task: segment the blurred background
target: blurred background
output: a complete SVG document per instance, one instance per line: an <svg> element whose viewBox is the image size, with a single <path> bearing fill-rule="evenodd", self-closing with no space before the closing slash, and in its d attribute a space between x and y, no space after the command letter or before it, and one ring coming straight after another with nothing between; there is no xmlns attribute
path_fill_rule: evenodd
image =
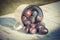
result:
<svg viewBox="0 0 60 40"><path fill-rule="evenodd" d="M19 5L24 4L31 4L40 5L38 6L47 4L52 3L60 0L0 0L0 16L3 15L8 14L14 12Z"/></svg>

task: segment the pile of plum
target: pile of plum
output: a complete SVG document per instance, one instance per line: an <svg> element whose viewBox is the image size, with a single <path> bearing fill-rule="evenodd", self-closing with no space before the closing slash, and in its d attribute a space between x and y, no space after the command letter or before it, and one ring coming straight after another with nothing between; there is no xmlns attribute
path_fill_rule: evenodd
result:
<svg viewBox="0 0 60 40"><path fill-rule="evenodd" d="M25 11L22 15L22 21L24 25L24 29L26 33L34 34L35 33L43 34L47 34L48 32L48 30L42 22L43 16L42 18L40 14L38 14L38 11L34 9L33 10L28 8L26 11L25 9Z"/></svg>

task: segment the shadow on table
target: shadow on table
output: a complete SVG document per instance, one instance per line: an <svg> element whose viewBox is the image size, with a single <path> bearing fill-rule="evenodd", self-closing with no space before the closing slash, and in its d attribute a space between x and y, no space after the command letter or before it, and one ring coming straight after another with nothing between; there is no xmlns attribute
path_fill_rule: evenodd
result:
<svg viewBox="0 0 60 40"><path fill-rule="evenodd" d="M4 18L0 18L0 25L7 27L8 27L12 28L16 22L17 21L13 18L6 17Z"/></svg>
<svg viewBox="0 0 60 40"><path fill-rule="evenodd" d="M39 36L36 37L39 39L33 39L36 40L60 40L60 25L58 28L50 33L49 33L42 38Z"/></svg>

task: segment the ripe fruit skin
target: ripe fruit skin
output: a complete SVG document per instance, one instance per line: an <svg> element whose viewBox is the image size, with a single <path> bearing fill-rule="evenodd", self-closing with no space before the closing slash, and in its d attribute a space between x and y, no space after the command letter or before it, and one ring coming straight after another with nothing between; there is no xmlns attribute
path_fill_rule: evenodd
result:
<svg viewBox="0 0 60 40"><path fill-rule="evenodd" d="M42 34L47 34L48 32L49 31L45 28L41 30L39 28L39 33Z"/></svg>
<svg viewBox="0 0 60 40"><path fill-rule="evenodd" d="M30 28L35 28L35 24L32 23L30 26L32 27Z"/></svg>
<svg viewBox="0 0 60 40"><path fill-rule="evenodd" d="M26 27L25 32L28 33L29 29L27 28Z"/></svg>
<svg viewBox="0 0 60 40"><path fill-rule="evenodd" d="M25 15L28 17L31 16L32 12L30 9L28 9L25 11Z"/></svg>
<svg viewBox="0 0 60 40"><path fill-rule="evenodd" d="M39 22L36 26L37 32L40 34L47 34L48 33L48 29L46 28L44 24L40 23Z"/></svg>
<svg viewBox="0 0 60 40"><path fill-rule="evenodd" d="M47 28L46 28L42 26L44 25L40 26L37 28L40 35L41 34L47 34L48 32Z"/></svg>
<svg viewBox="0 0 60 40"><path fill-rule="evenodd" d="M29 33L30 26L28 25L26 26L25 27L25 32L28 33Z"/></svg>
<svg viewBox="0 0 60 40"><path fill-rule="evenodd" d="M36 32L36 28L30 28L30 32L31 34L35 34Z"/></svg>
<svg viewBox="0 0 60 40"><path fill-rule="evenodd" d="M24 16L22 16L22 19L23 21L26 20L28 19Z"/></svg>
<svg viewBox="0 0 60 40"><path fill-rule="evenodd" d="M26 21L27 25L30 25L32 23L30 21Z"/></svg>
<svg viewBox="0 0 60 40"><path fill-rule="evenodd" d="M31 15L30 20L33 24L35 22L35 18L36 17L32 16Z"/></svg>
<svg viewBox="0 0 60 40"><path fill-rule="evenodd" d="M42 17L38 16L37 17L37 21L40 22L42 21Z"/></svg>

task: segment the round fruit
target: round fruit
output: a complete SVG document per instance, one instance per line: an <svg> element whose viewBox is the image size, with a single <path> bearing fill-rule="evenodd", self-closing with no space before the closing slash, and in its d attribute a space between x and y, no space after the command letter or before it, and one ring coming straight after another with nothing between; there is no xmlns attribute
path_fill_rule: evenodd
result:
<svg viewBox="0 0 60 40"><path fill-rule="evenodd" d="M37 21L41 22L42 21L42 17L38 16L37 17Z"/></svg>
<svg viewBox="0 0 60 40"><path fill-rule="evenodd" d="M32 19L30 19L33 24L35 21L35 17L33 16L29 17Z"/></svg>
<svg viewBox="0 0 60 40"><path fill-rule="evenodd" d="M41 29L39 29L39 33L43 34L47 34L48 32L49 31L45 28Z"/></svg>
<svg viewBox="0 0 60 40"><path fill-rule="evenodd" d="M26 26L25 27L25 32L28 33L29 33L30 26L28 25Z"/></svg>
<svg viewBox="0 0 60 40"><path fill-rule="evenodd" d="M27 21L23 21L24 25L30 25L32 23L30 21L26 20Z"/></svg>
<svg viewBox="0 0 60 40"><path fill-rule="evenodd" d="M26 20L28 19L24 16L22 16L22 20Z"/></svg>
<svg viewBox="0 0 60 40"><path fill-rule="evenodd" d="M26 22L29 26L31 23L30 21L26 21Z"/></svg>
<svg viewBox="0 0 60 40"><path fill-rule="evenodd" d="M35 28L35 24L32 23L30 26L32 27L30 28Z"/></svg>
<svg viewBox="0 0 60 40"><path fill-rule="evenodd" d="M33 12L29 9L25 11L25 15L28 17L29 15L30 17L32 13Z"/></svg>
<svg viewBox="0 0 60 40"><path fill-rule="evenodd" d="M27 28L26 28L25 31L27 34L29 29Z"/></svg>
<svg viewBox="0 0 60 40"><path fill-rule="evenodd" d="M44 34L47 34L48 32L47 28L46 30L45 28L43 31Z"/></svg>
<svg viewBox="0 0 60 40"><path fill-rule="evenodd" d="M30 32L31 34L35 34L36 33L36 29L34 28L30 28Z"/></svg>
<svg viewBox="0 0 60 40"><path fill-rule="evenodd" d="M42 26L37 26L39 25L36 26L37 32L40 32L42 30Z"/></svg>

